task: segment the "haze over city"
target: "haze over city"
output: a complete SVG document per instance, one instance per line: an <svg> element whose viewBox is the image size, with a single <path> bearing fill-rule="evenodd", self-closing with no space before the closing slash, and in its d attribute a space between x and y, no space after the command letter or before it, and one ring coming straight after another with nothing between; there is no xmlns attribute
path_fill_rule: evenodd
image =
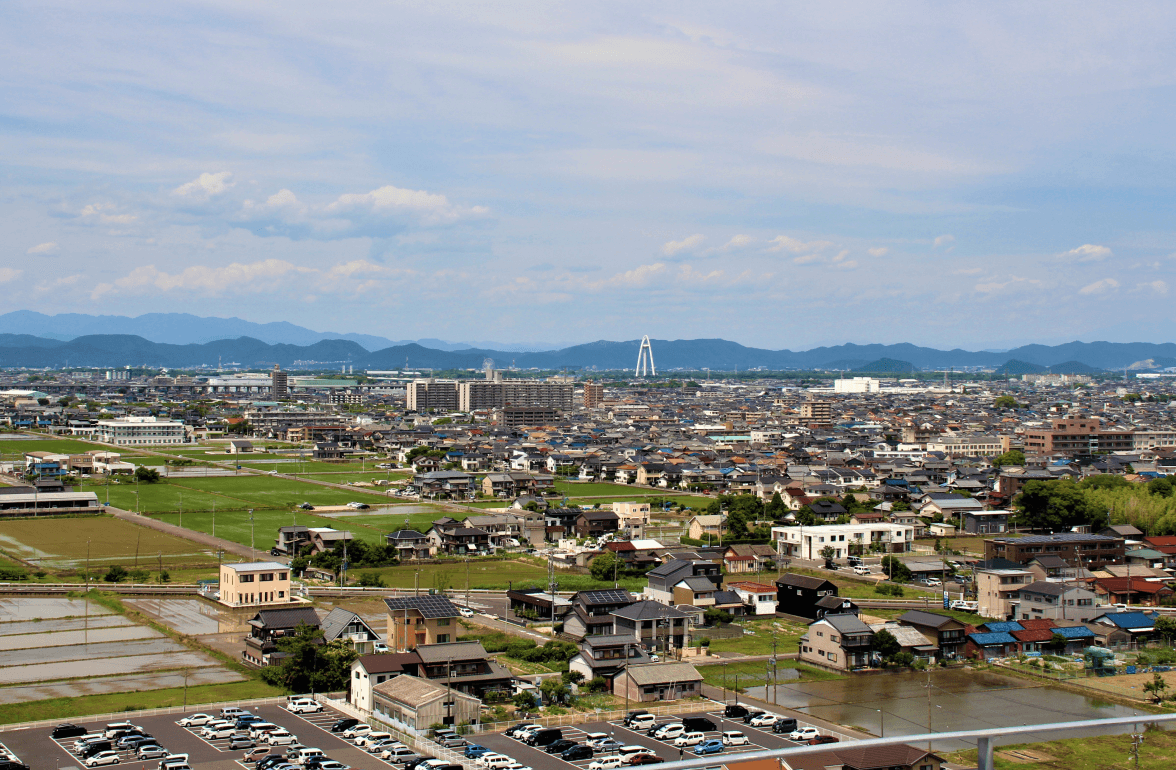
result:
<svg viewBox="0 0 1176 770"><path fill-rule="evenodd" d="M574 343L603 339L722 337L771 349L867 341L982 348L1073 340L1171 341L1169 302L1176 238L1171 229L1173 30L1171 4L1046 6L903 3L895 4L515 3L490 6L402 3L244 5L237 3L6 3L0 33L5 61L1 207L6 256L0 273L9 309L129 315L173 311L408 338Z"/></svg>

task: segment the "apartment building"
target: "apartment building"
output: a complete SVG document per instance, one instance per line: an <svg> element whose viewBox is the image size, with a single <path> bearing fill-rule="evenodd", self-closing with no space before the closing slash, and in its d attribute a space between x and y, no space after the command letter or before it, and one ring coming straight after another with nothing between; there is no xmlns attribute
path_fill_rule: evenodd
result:
<svg viewBox="0 0 1176 770"><path fill-rule="evenodd" d="M458 411L467 412L484 409L500 409L508 407L543 407L570 411L573 407L574 384L567 382L558 382L539 380L503 380L496 375L496 379L463 381L457 384Z"/></svg>
<svg viewBox="0 0 1176 770"><path fill-rule="evenodd" d="M867 523L863 524L830 525L805 527L779 526L771 528L771 536L779 555L807 559L823 559L822 550L827 547L833 548L833 558L842 559L852 554L856 555L869 552L872 548L887 553L904 553L910 551L915 537L915 528L910 525L887 523Z"/></svg>
<svg viewBox="0 0 1176 770"><path fill-rule="evenodd" d="M604 385L600 383L586 382L583 387L583 392L584 408L589 409L595 408L603 404L604 399Z"/></svg>
<svg viewBox="0 0 1176 770"><path fill-rule="evenodd" d="M248 410L243 414L244 418L252 427L254 435L272 435L283 434L291 428L329 424L335 416L329 412L317 410L312 411L258 410Z"/></svg>
<svg viewBox="0 0 1176 770"><path fill-rule="evenodd" d="M1019 590L1023 587L1033 583L1036 579L1035 574L1029 570L1019 569L979 569L975 573L978 607L978 612L982 617L1003 619L1008 618L1013 612L1012 604L1016 601Z"/></svg>
<svg viewBox="0 0 1176 770"><path fill-rule="evenodd" d="M799 408L801 422L812 425L831 425L833 420L832 402L827 401L814 400L801 403Z"/></svg>
<svg viewBox="0 0 1176 770"><path fill-rule="evenodd" d="M1035 557L1045 554L1054 554L1069 564L1076 564L1093 571L1101 568L1105 565L1123 563L1125 556L1125 541L1121 538L1100 535L1071 533L1061 533L1048 535L1031 535L1019 538L998 538L985 541L985 560L1001 558L1024 565Z"/></svg>
<svg viewBox="0 0 1176 770"><path fill-rule="evenodd" d="M1088 456L1100 452L1133 451L1135 442L1133 431L1103 429L1099 417L1074 417L1052 421L1050 429L1034 429L1025 431L1023 442L1025 455L1045 455L1062 454L1072 456Z"/></svg>
<svg viewBox="0 0 1176 770"><path fill-rule="evenodd" d="M964 457L995 456L1003 453L1002 442L1000 436L984 435L956 435L952 436L942 435L926 442L926 450L932 452L941 452L950 457Z"/></svg>
<svg viewBox="0 0 1176 770"><path fill-rule="evenodd" d="M276 400L285 400L289 398L289 393L288 374L280 370L280 365L276 364L270 374L271 384L270 390L272 398Z"/></svg>
<svg viewBox="0 0 1176 770"><path fill-rule="evenodd" d="M431 378L415 380L406 386L406 404L408 410L417 412L428 411L458 411L458 383L454 380L439 380Z"/></svg>

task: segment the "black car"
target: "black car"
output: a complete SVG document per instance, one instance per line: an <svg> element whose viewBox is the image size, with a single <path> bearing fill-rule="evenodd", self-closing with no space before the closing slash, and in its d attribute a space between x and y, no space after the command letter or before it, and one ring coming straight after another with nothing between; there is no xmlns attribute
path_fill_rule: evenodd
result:
<svg viewBox="0 0 1176 770"><path fill-rule="evenodd" d="M777 721L772 725L772 732L779 734L789 734L797 729L797 720L793 718L778 717Z"/></svg>
<svg viewBox="0 0 1176 770"><path fill-rule="evenodd" d="M738 704L727 704L724 710L723 716L726 718L741 718L747 714L748 710L745 706Z"/></svg>
<svg viewBox="0 0 1176 770"><path fill-rule="evenodd" d="M648 714L649 712L645 710L635 710L628 713L623 722L625 727L629 727L632 723L634 719L640 716Z"/></svg>
<svg viewBox="0 0 1176 770"><path fill-rule="evenodd" d="M434 757L426 755L422 755L405 764L402 770L414 770L419 765L427 761L434 759Z"/></svg>
<svg viewBox="0 0 1176 770"><path fill-rule="evenodd" d="M742 719L745 724L749 724L751 720L755 717L765 713L767 713L762 710L756 709L749 709Z"/></svg>
<svg viewBox="0 0 1176 770"><path fill-rule="evenodd" d="M277 754L270 754L260 759L256 764L257 770L267 770L272 766L287 762L286 758Z"/></svg>
<svg viewBox="0 0 1176 770"><path fill-rule="evenodd" d="M562 753L564 751L577 745L575 741L561 738L551 742L544 747L545 751L550 754Z"/></svg>
<svg viewBox="0 0 1176 770"><path fill-rule="evenodd" d="M686 717L680 721L688 732L712 732L718 730L714 722L704 717Z"/></svg>
<svg viewBox="0 0 1176 770"><path fill-rule="evenodd" d="M29 765L14 761L0 761L0 770L30 770Z"/></svg>
<svg viewBox="0 0 1176 770"><path fill-rule="evenodd" d="M336 733L339 732L343 732L360 723L359 720L354 718L341 718L330 726L330 732Z"/></svg>
<svg viewBox="0 0 1176 770"><path fill-rule="evenodd" d="M563 751L560 755L563 760L570 761L588 759L592 758L594 754L593 750L590 746L578 744Z"/></svg>
<svg viewBox="0 0 1176 770"><path fill-rule="evenodd" d="M56 726L52 732L51 737L55 739L68 738L81 736L87 734L87 729L84 727L67 723Z"/></svg>

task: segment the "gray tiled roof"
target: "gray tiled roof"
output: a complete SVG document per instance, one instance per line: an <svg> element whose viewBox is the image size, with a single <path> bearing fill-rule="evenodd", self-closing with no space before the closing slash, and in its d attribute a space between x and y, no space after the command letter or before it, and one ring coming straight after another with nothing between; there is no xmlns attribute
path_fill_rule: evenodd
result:
<svg viewBox="0 0 1176 770"><path fill-rule="evenodd" d="M689 681L701 681L702 677L692 664L681 662L663 662L627 666L628 673L638 686L651 685L666 683L679 683Z"/></svg>
<svg viewBox="0 0 1176 770"><path fill-rule="evenodd" d="M449 660L479 660L484 659L488 656L480 641L465 641L417 646L416 651L422 662L428 664L443 663Z"/></svg>

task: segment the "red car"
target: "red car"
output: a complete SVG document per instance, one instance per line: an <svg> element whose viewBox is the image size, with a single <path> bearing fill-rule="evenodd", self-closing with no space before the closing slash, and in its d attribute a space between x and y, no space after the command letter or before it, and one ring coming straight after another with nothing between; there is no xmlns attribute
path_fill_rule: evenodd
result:
<svg viewBox="0 0 1176 770"><path fill-rule="evenodd" d="M839 738L829 735L820 735L809 740L807 745L819 745L839 742Z"/></svg>
<svg viewBox="0 0 1176 770"><path fill-rule="evenodd" d="M626 763L630 765L642 765L662 763L665 761L661 757L651 754L640 753L635 755Z"/></svg>

